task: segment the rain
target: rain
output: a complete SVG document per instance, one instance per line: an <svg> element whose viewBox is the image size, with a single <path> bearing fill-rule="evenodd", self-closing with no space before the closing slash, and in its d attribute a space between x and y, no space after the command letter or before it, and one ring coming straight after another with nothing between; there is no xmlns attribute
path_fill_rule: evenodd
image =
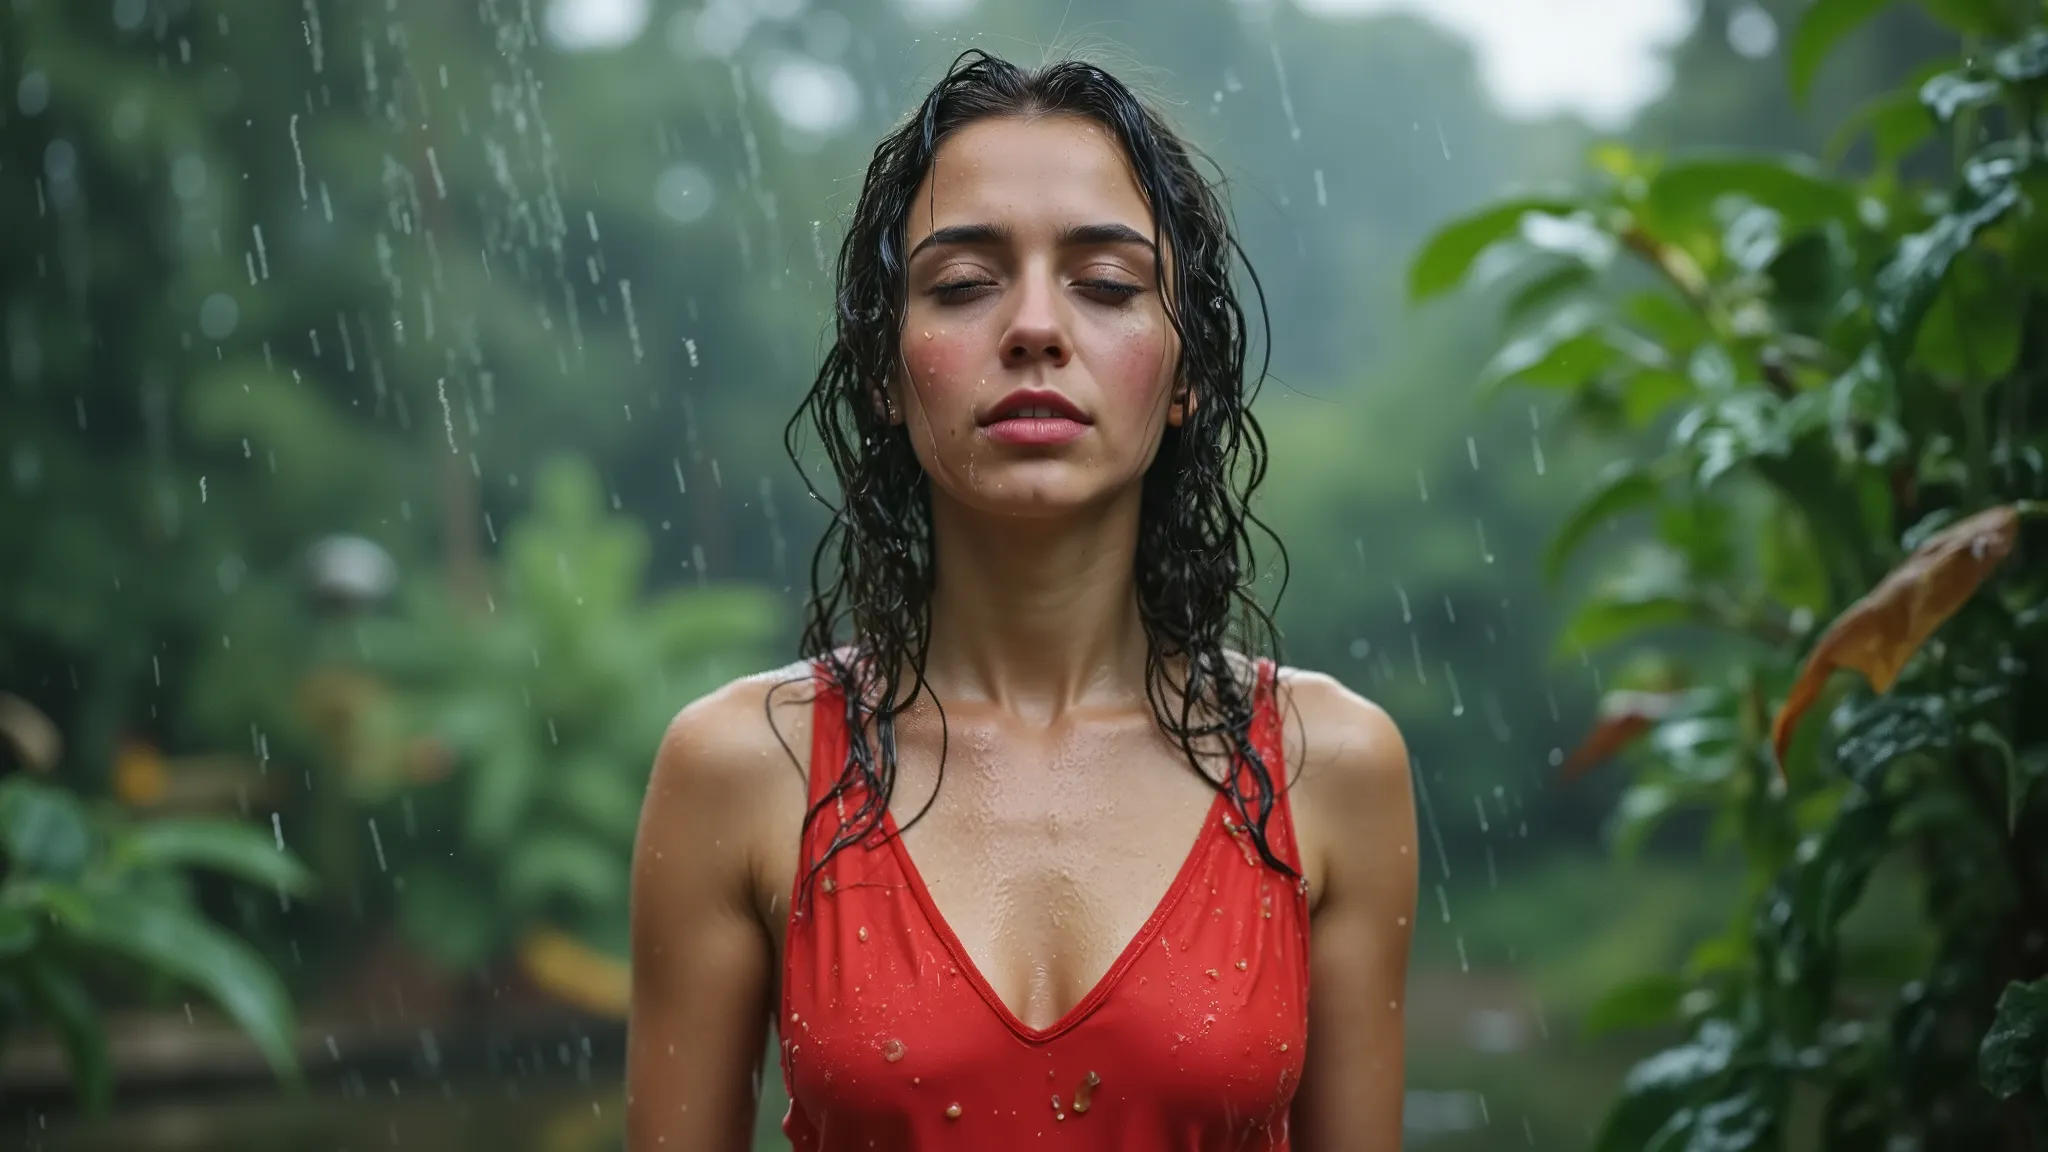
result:
<svg viewBox="0 0 2048 1152"><path fill-rule="evenodd" d="M592 1151L624 1149L634 854L654 757L679 710L728 683L798 660L817 542L846 512L816 431L790 424L832 346L841 246L873 152L962 51L1101 62L1201 150L1253 273L1237 280L1264 452L1247 594L1273 613L1285 665L1326 674L1391 717L1407 746L1418 897L1382 930L1406 940L1401 1147L1427 1152L1652 1147L1807 1148L1792 1105L1897 1056L1884 1038L1968 1023L1983 1072L1926 1087L1934 1121L1869 1104L1872 1148L2009 1147L2047 1112L2048 904L2044 905L2048 740L2023 707L2047 663L2037 561L2048 474L2025 394L2048 378L2038 267L2048 236L2013 165L2039 162L2048 22L2032 5L1749 0L721 0L7 0L0 8L0 348L0 1145L43 1152ZM862 1080L909 1079L963 1142L1010 1115L955 1089L925 1032L840 1036L762 1025L753 1149L787 1149L788 1070L857 1049ZM1018 1123L1056 1143L1116 1123L1133 1069L1058 1059ZM1870 668L1823 632L1914 560L1947 609ZM1208 1000L1266 967L1251 953L1187 969L1171 1049L1200 1051ZM1971 813L1950 864L1896 829ZM982 729L953 740L949 772L994 761ZM1986 901L1976 941L1928 893ZM1266 867L1228 815L1228 862ZM850 938L880 954L898 927L872 921ZM1956 769L1915 807L1924 762ZM940 955L916 961L933 982L963 979ZM1277 1141L1288 1119L1233 1116Z"/></svg>

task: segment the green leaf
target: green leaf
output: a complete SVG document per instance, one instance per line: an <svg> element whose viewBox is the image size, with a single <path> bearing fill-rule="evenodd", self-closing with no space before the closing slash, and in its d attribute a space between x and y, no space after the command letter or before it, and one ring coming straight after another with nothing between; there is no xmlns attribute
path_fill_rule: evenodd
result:
<svg viewBox="0 0 2048 1152"><path fill-rule="evenodd" d="M2040 1089L2043 1063L2048 1061L2048 977L2028 983L2011 982L1998 999L1995 1020L1980 1044L1978 1060L1979 1081L1997 1099L2007 1100L2030 1088Z"/></svg>
<svg viewBox="0 0 2048 1152"><path fill-rule="evenodd" d="M1711 209L1725 197L1738 196L1779 213L1788 231L1797 231L1831 220L1854 222L1857 215L1856 194L1851 187L1827 177L1807 156L1789 153L1707 154L1668 165L1653 178L1648 196L1649 208L1662 228L1711 219Z"/></svg>
<svg viewBox="0 0 2048 1152"><path fill-rule="evenodd" d="M239 940L201 918L175 907L138 899L123 893L93 892L64 921L65 927L81 941L125 956L157 972L197 988L220 1006L252 1039L280 1078L296 1080L297 1067L293 1044L293 1010L284 986L264 961Z"/></svg>
<svg viewBox="0 0 2048 1152"><path fill-rule="evenodd" d="M2003 88L1996 80L1965 70L1937 74L1922 85L1918 93L1918 100L1942 124L1950 123L1963 109L1980 107L1998 101Z"/></svg>
<svg viewBox="0 0 2048 1152"><path fill-rule="evenodd" d="M2012 32L2013 26L2006 0L1919 0L1920 7L1936 20L1959 33L2003 38Z"/></svg>
<svg viewBox="0 0 2048 1152"><path fill-rule="evenodd" d="M1667 367L1668 359L1661 347L1610 321L1598 306L1583 302L1561 308L1533 330L1507 342L1482 372L1481 385L1492 390L1511 382L1576 389L1621 361L1633 366Z"/></svg>
<svg viewBox="0 0 2048 1152"><path fill-rule="evenodd" d="M1735 1065L1742 1038L1734 1026L1725 1020L1704 1020L1691 1040L1642 1060L1628 1073L1619 1097L1604 1120L1593 1145L1594 1152L1676 1152L1693 1147L1686 1139L1697 1126L1697 1109L1714 1101Z"/></svg>
<svg viewBox="0 0 2048 1152"><path fill-rule="evenodd" d="M1831 137L1823 153L1829 167L1839 167L1851 146L1865 132L1869 133L1878 167L1888 171L1932 135L1936 126L1917 90L1905 89L1884 94L1867 102L1849 116Z"/></svg>
<svg viewBox="0 0 2048 1152"><path fill-rule="evenodd" d="M301 896L312 890L313 876L293 855L278 846L274 837L247 826L216 820L158 819L135 827L117 840L113 851L117 859L133 868L204 868L218 871L276 891Z"/></svg>
<svg viewBox="0 0 2048 1152"><path fill-rule="evenodd" d="M2024 39L2000 49L1992 59L1992 69L2001 79L2014 84L2028 83L2048 77L2048 27L2035 27Z"/></svg>
<svg viewBox="0 0 2048 1152"><path fill-rule="evenodd" d="M637 770L629 774L620 770L618 761L598 756L583 756L571 760L553 783L552 792L563 813L578 821L601 838L616 843L629 843L636 833L647 776L646 766L636 765Z"/></svg>
<svg viewBox="0 0 2048 1152"><path fill-rule="evenodd" d="M1603 469L1590 492L1568 516L1556 532L1546 550L1543 563L1545 578L1553 584L1560 580L1569 559L1591 534L1625 512L1655 503L1661 494L1662 484L1652 470L1628 461L1613 461Z"/></svg>
<svg viewBox="0 0 2048 1152"><path fill-rule="evenodd" d="M1594 281L1593 270L1581 261L1560 261L1554 266L1532 277L1512 294L1504 308L1503 321L1509 328L1519 328L1530 322L1537 314L1547 312L1582 291Z"/></svg>
<svg viewBox="0 0 2048 1152"><path fill-rule="evenodd" d="M1475 260L1488 248L1517 234L1524 217L1531 213L1566 215L1581 207L1575 198L1553 194L1541 194L1504 200L1456 220L1435 231L1409 267L1409 293L1411 301L1422 301L1454 288L1465 278Z"/></svg>
<svg viewBox="0 0 2048 1152"><path fill-rule="evenodd" d="M1690 989L1690 984L1676 975L1659 973L1637 979L1609 991L1588 1010L1584 1022L1585 1031L1593 1035L1628 1029L1659 1026L1677 1019L1681 1000Z"/></svg>
<svg viewBox="0 0 2048 1152"><path fill-rule="evenodd" d="M1841 724L1834 757L1836 766L1868 794L1881 795L1887 793L1890 768L1909 756L1944 753L1956 747L1959 735L1947 702L1936 696L1900 692L1867 700L1848 709L1846 724Z"/></svg>
<svg viewBox="0 0 2048 1152"><path fill-rule="evenodd" d="M26 908L0 902L0 960L7 960L22 955L34 947L40 936L38 918Z"/></svg>
<svg viewBox="0 0 2048 1152"><path fill-rule="evenodd" d="M112 1080L104 1028L88 990L75 974L62 965L44 956L31 956L19 969L30 1001L53 1028L67 1051L75 1091L88 1110L102 1112L111 1100Z"/></svg>
<svg viewBox="0 0 2048 1152"><path fill-rule="evenodd" d="M1788 50L1788 68L1790 87L1796 99L1804 100L1821 65L1841 40L1889 5L1890 0L1817 0L1804 15L1793 35Z"/></svg>
<svg viewBox="0 0 2048 1152"><path fill-rule="evenodd" d="M2019 203L2022 192L2011 171L1975 164L1968 174L1974 177L1959 196L1956 208L1922 231L1902 239L1895 255L1877 275L1875 317L1889 355L1895 364L1905 362L1923 322L1954 261L1972 243L1979 232L1999 221Z"/></svg>
<svg viewBox="0 0 2048 1152"><path fill-rule="evenodd" d="M74 878L84 870L92 850L92 829L80 802L65 790L17 775L0 783L0 848L22 873L64 879Z"/></svg>
<svg viewBox="0 0 2048 1152"><path fill-rule="evenodd" d="M1926 369L1942 378L1980 384L2003 380L2017 363L2028 296L1996 282L1989 261L1973 250L1959 254L1922 322L1914 343L1913 357Z"/></svg>

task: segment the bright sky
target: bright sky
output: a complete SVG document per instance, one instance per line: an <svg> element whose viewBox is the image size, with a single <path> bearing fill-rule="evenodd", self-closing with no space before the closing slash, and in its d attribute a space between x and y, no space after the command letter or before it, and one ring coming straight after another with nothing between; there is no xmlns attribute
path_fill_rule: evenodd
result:
<svg viewBox="0 0 2048 1152"><path fill-rule="evenodd" d="M1656 49L1683 38L1693 21L1691 0L1293 0L1304 11L1335 18L1391 12L1419 14L1467 38L1475 47L1484 82L1498 103L1512 113L1530 116L1568 110L1604 127L1616 127L1639 107L1661 93L1668 76Z"/></svg>
<svg viewBox="0 0 2048 1152"><path fill-rule="evenodd" d="M1465 37L1474 45L1487 88L1507 111L1524 116L1571 111L1603 127L1616 127L1662 90L1667 76L1655 49L1680 39L1691 27L1692 0L1292 0L1304 11L1335 19L1390 12L1417 13ZM547 13L550 33L563 47L599 49L629 41L643 32L650 15L648 0L551 0ZM706 0L707 7L793 15L803 6L799 0ZM976 0L902 0L932 17L965 17L976 7Z"/></svg>

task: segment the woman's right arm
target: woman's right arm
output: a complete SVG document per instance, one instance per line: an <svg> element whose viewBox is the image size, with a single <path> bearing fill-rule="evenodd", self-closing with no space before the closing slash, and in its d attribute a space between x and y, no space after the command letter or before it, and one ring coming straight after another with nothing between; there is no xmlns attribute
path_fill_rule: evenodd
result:
<svg viewBox="0 0 2048 1152"><path fill-rule="evenodd" d="M764 747L776 747L763 715L764 688L757 682L742 681L689 706L673 721L660 746L643 806L634 852L631 898L632 983L627 1070L628 1152L744 1152L751 1148L756 1110L756 1077L765 1049L775 948L757 910L755 875L765 808L773 802L773 764L764 762Z"/></svg>

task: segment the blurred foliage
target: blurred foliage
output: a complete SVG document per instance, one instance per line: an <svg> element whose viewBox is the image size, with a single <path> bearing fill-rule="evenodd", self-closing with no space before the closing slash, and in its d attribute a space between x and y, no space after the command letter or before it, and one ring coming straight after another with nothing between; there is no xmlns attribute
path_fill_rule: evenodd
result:
<svg viewBox="0 0 2048 1152"><path fill-rule="evenodd" d="M0 1049L28 1023L42 1024L62 1037L78 1096L92 1109L107 1106L113 1086L95 976L122 976L132 987L138 975L196 989L221 1007L248 1034L280 1077L297 1078L293 1008L285 987L266 963L235 937L214 925L194 905L187 873L195 868L215 871L273 891L280 901L309 893L313 879L294 856L251 827L221 821L176 819L130 820L114 809L92 809L65 790L18 773L0 781Z"/></svg>
<svg viewBox="0 0 2048 1152"><path fill-rule="evenodd" d="M543 467L536 479L535 507L507 532L490 589L468 600L441 581L422 581L410 587L401 611L359 625L364 681L345 676L334 683L357 691L330 704L345 710L346 768L371 815L377 871L392 876L399 921L407 935L452 969L469 969L508 954L519 937L539 925L555 925L622 960L626 951L629 859L653 751L678 704L768 663L767 643L781 625L779 600L749 585L676 589L643 598L648 542L633 519L606 510L597 477L586 464L563 458Z"/></svg>
<svg viewBox="0 0 2048 1152"><path fill-rule="evenodd" d="M2032 2L1940 0L1921 7L1968 39L1968 51L1859 123L1882 139L1870 174L1838 177L1791 153L1727 152L1658 158L1607 145L1595 151L1596 192L1508 199L1439 230L1411 265L1411 290L1428 297L1461 282L1481 255L1510 244L1520 283L1507 308L1518 324L1485 373L1491 383L1560 391L1575 423L1643 453L1610 468L1559 531L1549 563L1555 576L1586 541L1626 523L1648 527L1575 612L1564 643L1580 650L1632 644L1648 656L1628 665L1573 771L1625 748L1637 769L1611 825L1625 855L1677 812L1704 813L1713 845L1739 854L1748 881L1725 933L1700 946L1679 972L1623 985L1591 1012L1598 1027L1680 1022L1687 1038L1634 1069L1595 1144L1607 1150L1781 1147L1792 1137L1796 1090L1822 1092L1825 1148L2032 1148L2048 1131L2048 792L2035 787L2048 768L2048 569L2006 560L2048 506L2048 442L2036 415L2048 397L2048 171L2042 101L2048 94L2048 10ZM1904 871L1918 895L1925 947L1851 939L1843 925L1885 865ZM1807 85L1826 49L1884 6L1863 0L1824 0L1807 10L1790 58L1795 87ZM1950 177L1933 187L1901 175L1901 161L1946 145ZM1861 672L1862 687L1828 680L1835 668ZM1799 723L1818 704L1828 723Z"/></svg>

